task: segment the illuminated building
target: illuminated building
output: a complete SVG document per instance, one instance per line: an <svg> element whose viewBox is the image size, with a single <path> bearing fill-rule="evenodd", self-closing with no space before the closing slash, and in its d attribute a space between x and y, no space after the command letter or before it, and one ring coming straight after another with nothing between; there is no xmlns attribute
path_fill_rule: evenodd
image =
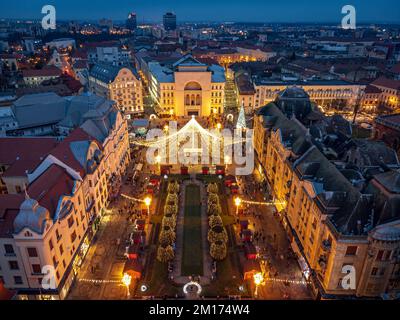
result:
<svg viewBox="0 0 400 320"><path fill-rule="evenodd" d="M296 254L305 277L311 280L314 292L320 297L328 299L346 296L369 297L378 297L382 294L398 294L400 290L399 281L400 223L399 208L397 202L400 196L399 181L399 173L388 168L383 172L374 175L372 180L365 186L365 194L361 192L356 184L347 178L349 172L340 168L327 158L328 148L321 145L314 136L316 127L312 131L303 124L307 117L303 96L299 101L284 99L282 104L278 101L261 108L254 119L254 144L260 169L267 179L271 187L271 193L274 198L282 201L286 205L277 205L280 217L291 241L291 246ZM354 270L354 287L346 287L343 281L347 274L347 270Z"/></svg>
<svg viewBox="0 0 400 320"><path fill-rule="evenodd" d="M98 63L90 70L89 79L89 87L92 92L98 95L116 102L118 108L126 114L135 114L143 112L143 107L142 84L139 76L134 68L130 67L118 67L103 63Z"/></svg>
<svg viewBox="0 0 400 320"><path fill-rule="evenodd" d="M354 106L366 85L355 84L339 80L334 80L320 81L314 80L304 82L298 81L291 82L285 81L279 81L257 80L255 83L256 92L255 99L255 108L258 108L274 100L278 93L283 90L288 86L293 85L304 89L310 97L311 100L318 105L328 109L332 107L344 109Z"/></svg>
<svg viewBox="0 0 400 320"><path fill-rule="evenodd" d="M170 63L162 63L154 61L149 61L147 65L149 72L149 86L150 94L157 104L159 108L159 113L169 115L173 114L177 116L209 116L212 114L219 114L223 113L224 107L224 100L225 76L224 69L217 65L209 65L202 63L195 59L191 55L187 55L177 61Z"/></svg>
<svg viewBox="0 0 400 320"><path fill-rule="evenodd" d="M108 104L102 99L89 94L82 97L69 97L68 104L76 117L78 109L87 116L83 123L77 123L80 127L72 131L59 143L50 138L39 138L38 143L32 142L32 138L8 138L18 151L18 145L26 149L22 154L21 163L13 163L6 168L5 174L15 180L7 182L7 187L13 194L0 195L0 275L4 281L6 287L16 290L20 299L64 299L77 273L109 202L117 194L122 176L125 172L130 159L127 124L113 103ZM42 288L43 270L43 266L54 267L55 288L51 289ZM70 132L67 128L74 120L66 116L57 126L59 132ZM89 111L85 113L85 102L89 105ZM15 186L15 190L10 189L11 184ZM19 181L18 188L15 183ZM42 110L38 105L37 110ZM63 99L58 102L59 106Z"/></svg>

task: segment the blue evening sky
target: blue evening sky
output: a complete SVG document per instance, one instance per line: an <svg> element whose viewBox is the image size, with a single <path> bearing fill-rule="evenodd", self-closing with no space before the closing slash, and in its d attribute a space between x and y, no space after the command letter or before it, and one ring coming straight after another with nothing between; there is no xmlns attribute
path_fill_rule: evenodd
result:
<svg viewBox="0 0 400 320"><path fill-rule="evenodd" d="M354 5L357 11L357 21L362 22L383 22L400 23L400 0L394 0L253 0L125 0L4 0L0 0L0 18L41 18L41 6L48 4L56 6L58 19L97 19L105 17L115 20L124 20L130 11L137 13L138 22L157 22L161 21L162 14L170 10L177 14L178 21L193 21L276 22L327 22L340 23L342 17L341 12L342 6L348 4Z"/></svg>

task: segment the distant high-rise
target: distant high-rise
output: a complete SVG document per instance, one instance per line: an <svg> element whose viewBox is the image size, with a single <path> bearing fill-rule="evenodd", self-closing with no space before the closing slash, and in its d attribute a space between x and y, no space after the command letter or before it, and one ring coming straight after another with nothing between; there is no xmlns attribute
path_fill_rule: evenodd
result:
<svg viewBox="0 0 400 320"><path fill-rule="evenodd" d="M128 20L127 18L126 25L127 29L134 31L137 27L137 20L136 13L133 13L133 12L128 15Z"/></svg>
<svg viewBox="0 0 400 320"><path fill-rule="evenodd" d="M167 12L167 13L163 15L163 21L164 29L167 31L172 30L176 30L176 16L175 14L171 12Z"/></svg>

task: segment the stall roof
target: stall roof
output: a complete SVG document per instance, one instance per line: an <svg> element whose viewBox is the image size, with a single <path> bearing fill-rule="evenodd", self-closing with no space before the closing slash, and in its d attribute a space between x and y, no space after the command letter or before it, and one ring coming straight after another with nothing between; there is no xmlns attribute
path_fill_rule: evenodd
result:
<svg viewBox="0 0 400 320"><path fill-rule="evenodd" d="M144 128L142 127L147 128L149 125L149 120L147 119L136 119L132 121L132 127L141 128L139 127Z"/></svg>

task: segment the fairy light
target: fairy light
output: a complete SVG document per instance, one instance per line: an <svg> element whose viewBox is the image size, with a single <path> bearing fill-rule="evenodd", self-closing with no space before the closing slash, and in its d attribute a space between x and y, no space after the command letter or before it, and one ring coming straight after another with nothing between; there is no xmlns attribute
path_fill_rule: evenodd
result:
<svg viewBox="0 0 400 320"><path fill-rule="evenodd" d="M301 280L293 280L277 278L272 278L267 277L263 279L265 280L264 281L274 282L283 283L287 283L300 285L304 285L311 284L311 281Z"/></svg>
<svg viewBox="0 0 400 320"><path fill-rule="evenodd" d="M143 141L144 140L133 140L132 143L142 146L149 147L153 147L161 145L170 143L172 139L175 139L179 137L186 137L190 134L196 133L200 134L200 138L207 143L211 142L207 139L211 139L211 141L223 141L224 139L221 135L217 135L212 133L205 129L198 123L193 116L190 121L178 131L168 135L155 139ZM234 141L226 143L228 145L232 145L245 142L250 139L243 138L238 139L234 139ZM169 126L165 126L164 129L165 132L168 132ZM222 128L221 123L218 129ZM168 130L165 130L167 127Z"/></svg>
<svg viewBox="0 0 400 320"><path fill-rule="evenodd" d="M286 202L284 201L277 201L265 202L261 202L245 200L241 200L243 204L260 205L270 206L273 205L286 205Z"/></svg>
<svg viewBox="0 0 400 320"><path fill-rule="evenodd" d="M146 200L136 198L129 196L125 194L121 194L121 197L125 198L132 201L144 203L146 204Z"/></svg>
<svg viewBox="0 0 400 320"><path fill-rule="evenodd" d="M121 283L121 281L113 280L96 279L89 279L84 278L77 280L80 282L92 283L96 284L113 283Z"/></svg>

